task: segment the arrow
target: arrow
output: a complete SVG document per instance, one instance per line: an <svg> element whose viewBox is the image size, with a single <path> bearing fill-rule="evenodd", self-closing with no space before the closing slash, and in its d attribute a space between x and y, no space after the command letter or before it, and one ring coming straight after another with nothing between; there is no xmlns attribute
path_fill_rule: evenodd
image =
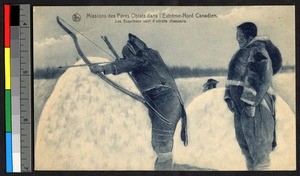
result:
<svg viewBox="0 0 300 176"><path fill-rule="evenodd" d="M95 62L97 63L86 64L82 64L70 66L60 66L57 68L67 68L76 67L87 66L99 64L107 64L111 62Z"/></svg>

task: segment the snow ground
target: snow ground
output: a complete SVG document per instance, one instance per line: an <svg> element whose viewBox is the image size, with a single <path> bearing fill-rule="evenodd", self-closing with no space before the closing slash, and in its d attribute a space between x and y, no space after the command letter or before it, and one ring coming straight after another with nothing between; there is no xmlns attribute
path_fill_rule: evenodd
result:
<svg viewBox="0 0 300 176"><path fill-rule="evenodd" d="M151 125L147 115L147 111L144 106L110 87L95 75L91 74L88 68L70 68L57 82L44 108L39 121L35 149L35 165L37 170L152 170L155 156L151 146ZM206 92L202 94L202 84L194 78L176 80L185 102L189 102L187 108L190 142L188 147L183 147L178 134L180 128L177 129L174 139L174 161L177 163L206 168L221 170L245 170L245 161L235 140L232 114L227 109L223 99L224 88L220 88ZM295 114L279 96L276 104L278 117L277 122L278 146L271 156L272 162L272 169L279 170L294 170L296 165L295 152ZM124 75L108 76L132 91L138 92L132 82ZM226 79L222 77L218 87L224 85ZM98 58L90 58L94 61L104 61Z"/></svg>

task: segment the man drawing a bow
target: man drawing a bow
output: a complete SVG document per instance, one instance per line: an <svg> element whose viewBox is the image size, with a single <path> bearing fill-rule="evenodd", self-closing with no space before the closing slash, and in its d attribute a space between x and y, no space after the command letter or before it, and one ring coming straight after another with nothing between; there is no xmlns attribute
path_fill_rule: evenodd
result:
<svg viewBox="0 0 300 176"><path fill-rule="evenodd" d="M245 22L237 27L237 32L236 36L240 49L235 53L230 62L228 75L227 79L225 96L224 98L227 103L228 107L234 114L234 122L236 138L241 149L246 158L246 163L248 170L260 170L267 169L270 164L269 154L276 145L275 124L275 96L270 93L270 89L272 76L278 72L282 65L281 55L277 47L273 45L271 41L267 37L257 36L257 28L255 24L250 22Z"/></svg>
<svg viewBox="0 0 300 176"><path fill-rule="evenodd" d="M149 114L152 124L152 146L157 155L154 168L157 170L173 170L173 157L172 153L173 147L173 137L178 122L182 117L182 125L181 138L185 146L187 145L186 113L177 86L166 65L158 52L152 49L148 48L146 44L136 36L129 34L129 39L121 51L124 58L103 66L93 65L90 68L93 73L102 72L105 74L112 74L117 75L126 72L130 72L136 84L140 90L144 98L166 119L172 124L169 124L164 121L155 113L149 109Z"/></svg>

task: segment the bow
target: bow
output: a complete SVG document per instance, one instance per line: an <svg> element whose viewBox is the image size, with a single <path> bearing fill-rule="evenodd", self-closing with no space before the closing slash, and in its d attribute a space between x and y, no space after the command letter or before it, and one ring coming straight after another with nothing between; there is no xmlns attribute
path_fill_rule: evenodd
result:
<svg viewBox="0 0 300 176"><path fill-rule="evenodd" d="M123 93L140 102L150 109L159 116L161 120L168 124L171 124L171 122L166 119L157 111L142 97L132 92L125 89L114 82L105 76L104 74L98 72L95 74L107 83ZM92 64L85 55L81 49L78 42L77 36L70 30L64 25L63 25L61 21L62 20L58 15L56 19L56 20L60 27L67 33L71 36L73 40L78 53L86 64L90 67Z"/></svg>

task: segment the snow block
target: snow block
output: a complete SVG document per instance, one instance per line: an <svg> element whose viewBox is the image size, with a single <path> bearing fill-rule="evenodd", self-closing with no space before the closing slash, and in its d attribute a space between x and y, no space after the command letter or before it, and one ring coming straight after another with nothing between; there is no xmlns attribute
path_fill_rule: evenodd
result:
<svg viewBox="0 0 300 176"><path fill-rule="evenodd" d="M151 123L147 113L147 109L140 103L121 93L90 72L89 67L75 67L67 70L59 79L51 95L46 103L40 118L37 131L37 138L35 146L35 165L37 170L128 170L140 169L152 170L155 159L155 154L151 146ZM133 91L138 92L134 85L125 73L117 76L109 75L114 81ZM92 62L103 62L108 60L101 59L90 58ZM75 64L84 64L81 60Z"/></svg>

